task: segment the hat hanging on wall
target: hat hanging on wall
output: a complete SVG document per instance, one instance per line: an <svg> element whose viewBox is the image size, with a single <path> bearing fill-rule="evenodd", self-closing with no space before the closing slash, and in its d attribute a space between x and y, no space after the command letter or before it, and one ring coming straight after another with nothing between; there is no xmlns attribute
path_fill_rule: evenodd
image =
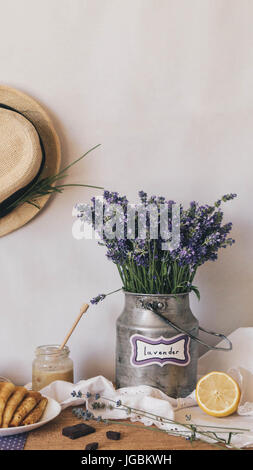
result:
<svg viewBox="0 0 253 470"><path fill-rule="evenodd" d="M38 208L31 204L25 203L18 204L24 195L39 178L45 178L58 173L60 167L61 157L60 142L52 123L45 110L31 97L15 89L5 86L0 86L0 236L5 235L21 227L34 217L39 212ZM38 198L39 209L43 208L51 194L45 194Z"/></svg>

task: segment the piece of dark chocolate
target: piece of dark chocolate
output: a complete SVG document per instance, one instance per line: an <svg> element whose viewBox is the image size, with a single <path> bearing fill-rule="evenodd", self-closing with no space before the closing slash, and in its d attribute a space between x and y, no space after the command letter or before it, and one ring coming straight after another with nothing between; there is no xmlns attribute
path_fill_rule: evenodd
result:
<svg viewBox="0 0 253 470"><path fill-rule="evenodd" d="M62 435L63 435L70 438L71 439L75 439L84 436L88 435L95 432L96 431L95 428L84 423L81 423L76 425L70 426L68 426L62 429Z"/></svg>
<svg viewBox="0 0 253 470"><path fill-rule="evenodd" d="M85 450L94 450L98 449L98 442L93 442L88 444L87 444L85 448Z"/></svg>
<svg viewBox="0 0 253 470"><path fill-rule="evenodd" d="M119 440L121 436L121 433L119 432L111 431L107 431L106 434L107 438L113 440Z"/></svg>

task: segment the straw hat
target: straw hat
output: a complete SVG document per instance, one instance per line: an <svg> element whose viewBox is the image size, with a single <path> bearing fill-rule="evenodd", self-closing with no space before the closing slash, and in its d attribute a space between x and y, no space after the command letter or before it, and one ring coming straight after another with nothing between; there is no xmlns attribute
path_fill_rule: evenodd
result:
<svg viewBox="0 0 253 470"><path fill-rule="evenodd" d="M61 156L59 139L49 117L44 109L31 97L15 89L5 86L0 86L0 236L8 234L24 225L38 213L39 209L28 203L22 204L15 208L10 206L22 196L37 180L58 173L60 166ZM41 209L47 202L49 195L45 195L36 200Z"/></svg>

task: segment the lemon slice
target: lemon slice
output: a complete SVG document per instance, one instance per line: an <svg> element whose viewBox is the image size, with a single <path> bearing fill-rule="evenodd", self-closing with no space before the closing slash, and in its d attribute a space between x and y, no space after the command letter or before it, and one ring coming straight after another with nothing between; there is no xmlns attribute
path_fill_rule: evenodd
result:
<svg viewBox="0 0 253 470"><path fill-rule="evenodd" d="M203 411L210 415L217 417L224 417L236 412L240 398L240 390L236 381L226 373L213 371L202 377L198 382L196 388L196 397L198 404Z"/></svg>

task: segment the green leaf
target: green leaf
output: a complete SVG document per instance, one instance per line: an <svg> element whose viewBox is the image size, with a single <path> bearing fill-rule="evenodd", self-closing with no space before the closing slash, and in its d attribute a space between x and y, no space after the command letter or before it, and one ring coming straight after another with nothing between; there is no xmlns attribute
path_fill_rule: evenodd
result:
<svg viewBox="0 0 253 470"><path fill-rule="evenodd" d="M51 194L56 193L62 193L66 187L85 187L99 189L103 189L105 188L92 185L84 184L56 184L58 181L67 176L66 171L71 167L81 160L91 152L101 145L99 144L89 150L75 161L71 162L68 166L64 168L56 174L45 178L40 179L33 184L26 192L15 201L11 203L8 207L8 209L13 209L25 203L30 204L34 206L39 210L40 208L36 200L42 196Z"/></svg>
<svg viewBox="0 0 253 470"><path fill-rule="evenodd" d="M200 294L199 290L197 286L192 285L190 289L194 292L198 299L199 301L200 299Z"/></svg>

